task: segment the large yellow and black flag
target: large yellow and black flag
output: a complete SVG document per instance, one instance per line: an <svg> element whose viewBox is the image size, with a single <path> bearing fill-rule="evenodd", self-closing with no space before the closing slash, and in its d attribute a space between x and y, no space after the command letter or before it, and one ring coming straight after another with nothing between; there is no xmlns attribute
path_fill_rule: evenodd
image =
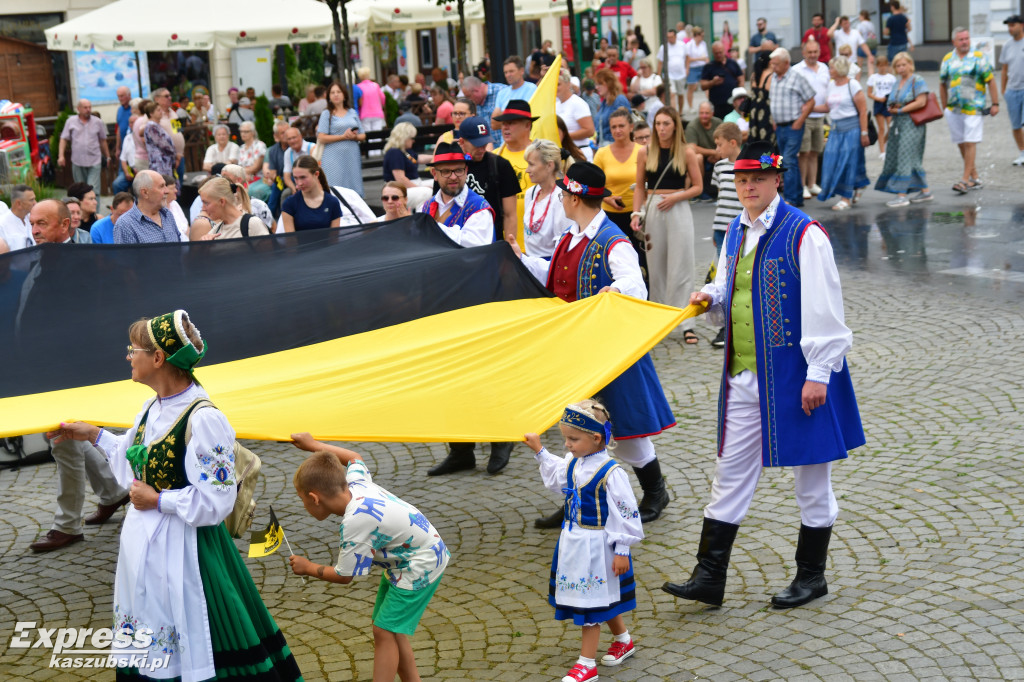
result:
<svg viewBox="0 0 1024 682"><path fill-rule="evenodd" d="M281 546L284 541L284 532L271 506L270 509L270 519L266 529L250 531L250 544L247 557L254 558L260 558L268 556L276 552Z"/></svg>
<svg viewBox="0 0 1024 682"><path fill-rule="evenodd" d="M0 436L42 432L73 419L114 427L129 427L151 390L133 382L124 351L131 322L184 307L201 332L209 350L195 374L241 438L288 440L291 433L308 430L321 440L508 442L556 423L565 404L593 395L641 357L684 318L682 310L608 293L569 304L552 296L528 272L505 242L467 249L456 245L424 214L392 222L256 238L181 244L120 246L48 244L0 256L0 345L5 361L0 377Z"/></svg>

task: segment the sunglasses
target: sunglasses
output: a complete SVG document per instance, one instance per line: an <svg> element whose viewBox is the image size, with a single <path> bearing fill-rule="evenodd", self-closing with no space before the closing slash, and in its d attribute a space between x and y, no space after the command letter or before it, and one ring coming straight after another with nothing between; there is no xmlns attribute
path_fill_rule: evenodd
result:
<svg viewBox="0 0 1024 682"><path fill-rule="evenodd" d="M399 201L404 198L399 195L384 195L381 197L382 201Z"/></svg>

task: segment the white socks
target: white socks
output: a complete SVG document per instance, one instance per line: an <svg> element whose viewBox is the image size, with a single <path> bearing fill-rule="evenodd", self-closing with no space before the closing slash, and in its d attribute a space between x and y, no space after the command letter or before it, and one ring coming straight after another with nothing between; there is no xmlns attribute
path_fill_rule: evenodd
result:
<svg viewBox="0 0 1024 682"><path fill-rule="evenodd" d="M576 664L582 665L588 668L596 668L596 659L586 658L581 655L578 660Z"/></svg>
<svg viewBox="0 0 1024 682"><path fill-rule="evenodd" d="M624 644L628 644L631 640L628 630L619 635L614 635L615 642L619 642Z"/></svg>

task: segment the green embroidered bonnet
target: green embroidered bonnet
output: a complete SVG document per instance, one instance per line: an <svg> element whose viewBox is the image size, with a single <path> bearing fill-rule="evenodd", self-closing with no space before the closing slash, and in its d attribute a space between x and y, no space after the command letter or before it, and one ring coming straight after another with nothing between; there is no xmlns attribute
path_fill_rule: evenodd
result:
<svg viewBox="0 0 1024 682"><path fill-rule="evenodd" d="M184 323L190 321L186 311L180 309L151 319L147 327L150 338L154 345L166 354L168 363L190 373L204 356L208 346L202 339L197 328L193 327L195 334L199 339L199 349L193 344L185 332Z"/></svg>

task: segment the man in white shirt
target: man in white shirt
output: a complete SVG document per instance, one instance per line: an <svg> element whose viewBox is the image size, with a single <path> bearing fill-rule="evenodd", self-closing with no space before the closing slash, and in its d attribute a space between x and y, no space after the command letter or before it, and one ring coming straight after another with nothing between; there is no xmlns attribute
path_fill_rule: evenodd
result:
<svg viewBox="0 0 1024 682"><path fill-rule="evenodd" d="M677 95L678 101L677 111L683 111L685 100L687 72L686 60L687 54L686 46L678 37L676 31L669 29L666 36L667 42L660 46L657 55L657 73L662 74L664 65L667 59L668 76L671 92Z"/></svg>
<svg viewBox="0 0 1024 682"><path fill-rule="evenodd" d="M291 127L284 133L285 139L288 146L284 153L284 157L283 180L288 190L295 191L294 181L292 177L292 170L294 162L302 156L310 153L314 147L313 143L307 141L303 139L300 131L296 127ZM282 194L282 203L286 195Z"/></svg>
<svg viewBox="0 0 1024 682"><path fill-rule="evenodd" d="M28 185L15 185L11 191L11 209L0 218L0 236L11 251L17 250L33 246L35 243L31 236L31 229L27 219L36 201L34 192Z"/></svg>
<svg viewBox="0 0 1024 682"><path fill-rule="evenodd" d="M778 192L784 166L773 145L760 141L747 144L734 164L735 186L744 211L729 225L714 282L691 296L690 303L706 309L713 324L724 325L728 331L718 413L718 454L710 501L706 508L696 567L686 583L665 583L663 590L675 596L718 606L723 602L729 557L736 533L751 503L763 467L792 466L801 524L796 553L797 574L791 585L770 600L777 609L799 606L828 593L825 575L829 541L839 509L831 484L831 463L847 457L847 451L864 445L865 439L845 357L852 346L853 333L844 323L842 291L830 242L823 229L807 215L783 202ZM758 243L771 229L771 240Z"/></svg>
<svg viewBox="0 0 1024 682"><path fill-rule="evenodd" d="M495 107L491 114L492 124L499 128L501 123L497 119L503 112L510 100L515 99L529 101L536 90L536 85L525 80L525 62L517 55L512 55L504 61L503 71L508 87L499 92L495 101Z"/></svg>
<svg viewBox="0 0 1024 682"><path fill-rule="evenodd" d="M867 58L868 75L874 73L874 57L871 53L862 35L859 31L851 29L851 23L848 16L839 16L828 32L830 38L834 41L836 55L840 54L840 48L844 45L850 45L857 63L859 66L861 55Z"/></svg>
<svg viewBox="0 0 1024 682"><path fill-rule="evenodd" d="M590 138L595 134L595 127L591 110L588 104L578 95L573 92L570 73L564 68L559 75L555 105L556 114L564 121L570 137L581 150L590 162L593 157L593 149L590 143Z"/></svg>
<svg viewBox="0 0 1024 682"><path fill-rule="evenodd" d="M494 242L494 211L483 197L468 188L466 182L468 165L463 151L457 143L441 143L437 147L432 163L431 172L440 189L435 196L423 204L418 212L429 214L452 240L465 247L486 245Z"/></svg>
<svg viewBox="0 0 1024 682"><path fill-rule="evenodd" d="M799 157L799 164L803 187L803 198L808 199L819 194L821 190L816 181L820 156L825 149L824 120L825 114L812 111L805 122ZM814 39L808 39L802 46L803 61L792 66L815 90L814 107L825 104L830 76L828 66L818 61L820 46Z"/></svg>

